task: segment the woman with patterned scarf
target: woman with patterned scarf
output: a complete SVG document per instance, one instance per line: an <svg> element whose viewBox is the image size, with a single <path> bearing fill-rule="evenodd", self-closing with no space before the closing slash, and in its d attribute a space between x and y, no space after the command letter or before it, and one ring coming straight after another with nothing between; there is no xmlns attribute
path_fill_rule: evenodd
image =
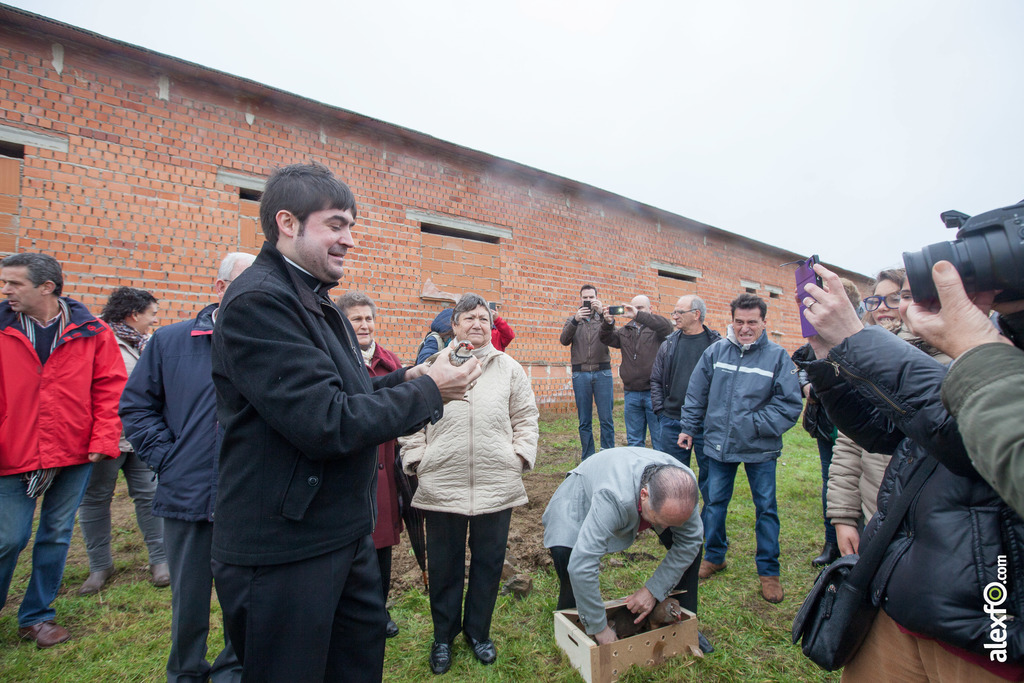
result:
<svg viewBox="0 0 1024 683"><path fill-rule="evenodd" d="M98 592L115 572L111 549L111 523L110 506L116 485L118 472L123 471L130 495L134 502L137 521L147 547L153 585L166 588L170 581L163 541L163 519L152 515L151 506L157 484L156 475L138 457L122 433L119 457L94 460L90 481L79 510L79 521L86 546L90 568L89 576L78 591L81 596ZM157 320L158 305L155 297L147 291L121 286L112 293L99 317L109 325L116 336L127 371L130 375L149 337L150 328Z"/></svg>

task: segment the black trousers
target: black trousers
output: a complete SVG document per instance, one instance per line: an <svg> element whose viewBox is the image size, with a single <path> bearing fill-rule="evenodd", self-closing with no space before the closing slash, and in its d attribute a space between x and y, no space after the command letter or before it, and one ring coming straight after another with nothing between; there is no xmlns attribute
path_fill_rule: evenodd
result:
<svg viewBox="0 0 1024 683"><path fill-rule="evenodd" d="M561 546L549 548L557 576L559 580L559 596L556 609L560 610L577 607L569 575L568 569L572 548ZM703 556L703 545L694 560L684 573L675 587L675 590L686 590L685 594L680 597L679 602L682 607L696 614L698 607L698 597L697 592L699 580L699 569ZM659 535L659 539L666 549L670 549L673 544L673 540L670 529L666 529Z"/></svg>
<svg viewBox="0 0 1024 683"><path fill-rule="evenodd" d="M192 522L176 519L164 518L164 545L169 565L172 600L171 648L167 664L167 683L233 683L239 680L242 669L226 630L224 635L225 646L212 665L206 659L210 619L211 589L214 581L211 567L212 523L205 521Z"/></svg>
<svg viewBox="0 0 1024 683"><path fill-rule="evenodd" d="M430 602L435 641L451 643L461 630L478 641L488 640L492 616L499 589L507 542L512 509L492 513L472 516L430 511L425 511ZM464 609L462 603L465 567L467 528L469 534L470 568Z"/></svg>
<svg viewBox="0 0 1024 683"><path fill-rule="evenodd" d="M383 674L386 615L377 558L372 538L367 536L333 552L293 563L254 567L231 565L213 560L215 584L224 612L225 626L243 668L242 683L292 681L306 683L315 681L380 682Z"/></svg>
<svg viewBox="0 0 1024 683"><path fill-rule="evenodd" d="M387 546L376 550L381 580L382 594L386 605L391 586L392 558L392 550L393 546Z"/></svg>

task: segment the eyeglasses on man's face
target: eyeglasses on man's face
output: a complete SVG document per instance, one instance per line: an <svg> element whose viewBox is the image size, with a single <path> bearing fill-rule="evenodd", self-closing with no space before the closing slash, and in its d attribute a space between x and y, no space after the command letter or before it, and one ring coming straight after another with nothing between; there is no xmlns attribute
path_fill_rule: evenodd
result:
<svg viewBox="0 0 1024 683"><path fill-rule="evenodd" d="M687 313L694 312L699 309L692 309L684 310L676 309L672 311L671 315L675 317L676 316L681 316Z"/></svg>
<svg viewBox="0 0 1024 683"><path fill-rule="evenodd" d="M900 302L903 297L901 292L895 292L883 297L878 295L867 297L863 299L863 303L867 311L875 311L884 303L887 309L898 309Z"/></svg>

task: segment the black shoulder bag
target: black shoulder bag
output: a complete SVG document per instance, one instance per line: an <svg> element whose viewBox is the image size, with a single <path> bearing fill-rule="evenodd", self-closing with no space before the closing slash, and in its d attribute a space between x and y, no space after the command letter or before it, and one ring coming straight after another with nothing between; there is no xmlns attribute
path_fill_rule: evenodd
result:
<svg viewBox="0 0 1024 683"><path fill-rule="evenodd" d="M803 603L793 622L792 637L794 645L802 638L802 652L825 671L834 671L844 666L858 650L873 623L877 610L867 595L871 583L882 561L884 554L913 501L938 463L933 457L927 457L896 501L887 517L860 556L853 554L842 557L823 569Z"/></svg>

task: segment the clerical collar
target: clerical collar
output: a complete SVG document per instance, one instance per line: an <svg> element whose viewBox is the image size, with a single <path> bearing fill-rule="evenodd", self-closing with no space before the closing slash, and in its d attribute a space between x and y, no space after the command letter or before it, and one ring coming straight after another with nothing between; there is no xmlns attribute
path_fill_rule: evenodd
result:
<svg viewBox="0 0 1024 683"><path fill-rule="evenodd" d="M336 286L338 282L325 283L290 259L282 254L282 258L290 265L298 271L299 276L314 292L323 296L328 296L329 290Z"/></svg>

